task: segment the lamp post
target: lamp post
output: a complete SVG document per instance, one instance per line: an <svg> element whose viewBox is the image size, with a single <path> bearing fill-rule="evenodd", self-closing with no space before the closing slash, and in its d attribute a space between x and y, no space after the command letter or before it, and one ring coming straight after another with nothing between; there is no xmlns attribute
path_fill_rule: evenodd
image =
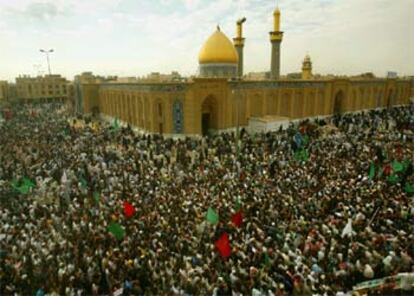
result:
<svg viewBox="0 0 414 296"><path fill-rule="evenodd" d="M237 144L236 151L236 156L237 160L239 160L240 148L240 119L239 121L240 115L239 116L240 110L240 83L241 79L240 76L235 79L236 81L236 85L235 90L232 91L233 95L237 96L236 97L237 104L236 119L237 123L236 130L236 146Z"/></svg>
<svg viewBox="0 0 414 296"><path fill-rule="evenodd" d="M48 69L49 75L51 75L50 61L49 57L49 53L51 53L55 51L52 49L47 50L41 49L40 48L40 52L45 53L47 59Z"/></svg>

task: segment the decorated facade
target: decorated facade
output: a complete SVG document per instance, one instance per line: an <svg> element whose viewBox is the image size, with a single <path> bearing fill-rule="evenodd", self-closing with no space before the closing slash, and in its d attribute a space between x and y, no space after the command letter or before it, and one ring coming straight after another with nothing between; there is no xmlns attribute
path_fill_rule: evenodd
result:
<svg viewBox="0 0 414 296"><path fill-rule="evenodd" d="M148 133L198 135L214 131L231 129L240 126L248 126L250 119L271 116L292 119L329 115L339 113L407 104L413 95L413 81L394 79L347 79L312 79L312 65L309 55L305 58L302 69L302 80L280 80L280 51L283 34L280 30L280 10L274 11L274 28L270 33L271 51L270 77L266 80L251 81L243 80L243 50L245 39L242 34L243 18L237 22L237 35L232 42L219 28L210 36L200 50L199 59L199 76L187 82L142 83L89 82L78 84L77 101L83 113L98 112L105 118L117 118Z"/></svg>

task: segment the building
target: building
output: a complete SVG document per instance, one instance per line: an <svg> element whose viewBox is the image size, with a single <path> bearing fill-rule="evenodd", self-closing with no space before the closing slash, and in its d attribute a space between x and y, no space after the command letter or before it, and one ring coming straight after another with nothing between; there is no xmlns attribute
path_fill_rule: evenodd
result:
<svg viewBox="0 0 414 296"><path fill-rule="evenodd" d="M270 72L268 71L266 72L250 72L244 75L243 78L245 80L251 80L255 81L260 80L268 80L270 77Z"/></svg>
<svg viewBox="0 0 414 296"><path fill-rule="evenodd" d="M0 81L0 101L3 101L8 100L9 96L9 86L7 81Z"/></svg>
<svg viewBox="0 0 414 296"><path fill-rule="evenodd" d="M17 98L26 102L40 102L61 101L65 101L68 97L68 87L69 81L59 75L46 75L44 76L33 77L27 76L21 76L16 79L16 94Z"/></svg>
<svg viewBox="0 0 414 296"><path fill-rule="evenodd" d="M291 80L299 80L303 79L303 74L300 72L296 72L292 73L288 73L285 77L280 78L282 79Z"/></svg>
<svg viewBox="0 0 414 296"><path fill-rule="evenodd" d="M117 77L119 76L104 76L94 75L93 72L84 72L79 75L76 75L74 81L81 83L100 83L113 82L117 82L119 78Z"/></svg>
<svg viewBox="0 0 414 296"><path fill-rule="evenodd" d="M305 58L306 64L298 75L298 79L280 79L280 50L283 34L280 30L280 10L274 12L273 30L270 34L271 48L271 63L268 77L262 75L258 80L248 80L240 79L243 75L242 67L244 38L242 32L243 19L237 22L237 36L233 39L234 43L218 28L212 34L201 48L199 56L199 76L184 82L145 82L131 83L87 82L79 84L79 113L99 112L104 119L119 118L122 122L130 124L148 133L195 135L205 134L212 131L220 131L249 126L250 121L257 118L286 118L290 120L308 117L325 116L338 113L393 106L409 103L409 98L413 96L413 81L400 79L384 79L368 77L344 78L335 76L312 79L312 67L310 59Z"/></svg>
<svg viewBox="0 0 414 296"><path fill-rule="evenodd" d="M185 81L185 78L180 75L177 71L173 71L169 74L164 74L157 72L153 72L146 76L147 77L141 78L137 81L140 82L151 82L149 83L157 82L155 83L164 82L174 82Z"/></svg>

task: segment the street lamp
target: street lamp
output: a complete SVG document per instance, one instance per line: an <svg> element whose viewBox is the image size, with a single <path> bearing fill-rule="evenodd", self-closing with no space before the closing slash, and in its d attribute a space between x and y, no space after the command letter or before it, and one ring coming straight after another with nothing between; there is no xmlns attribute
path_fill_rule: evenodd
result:
<svg viewBox="0 0 414 296"><path fill-rule="evenodd" d="M44 49L40 49L40 52L47 54L46 55L48 67L49 75L51 75L51 70L50 66L49 53L55 52L54 51L53 49L45 50Z"/></svg>

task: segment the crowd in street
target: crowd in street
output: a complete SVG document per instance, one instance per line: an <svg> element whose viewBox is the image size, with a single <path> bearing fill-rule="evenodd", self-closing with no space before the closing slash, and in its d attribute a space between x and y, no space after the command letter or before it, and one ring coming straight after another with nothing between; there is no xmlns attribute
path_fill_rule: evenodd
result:
<svg viewBox="0 0 414 296"><path fill-rule="evenodd" d="M406 272L414 272L414 243L413 150L414 107L410 106L369 111L292 124L286 129L266 133L250 134L243 129L238 137L235 133L216 134L208 137L171 139L158 135L144 135L128 126L92 120L93 125L83 118L72 118L61 104L44 104L39 106L17 106L12 109L12 116L0 125L0 295L142 295L332 295L349 292L358 283ZM413 282L402 284L402 290L412 294ZM220 248L220 242L229 248L227 254Z"/></svg>

